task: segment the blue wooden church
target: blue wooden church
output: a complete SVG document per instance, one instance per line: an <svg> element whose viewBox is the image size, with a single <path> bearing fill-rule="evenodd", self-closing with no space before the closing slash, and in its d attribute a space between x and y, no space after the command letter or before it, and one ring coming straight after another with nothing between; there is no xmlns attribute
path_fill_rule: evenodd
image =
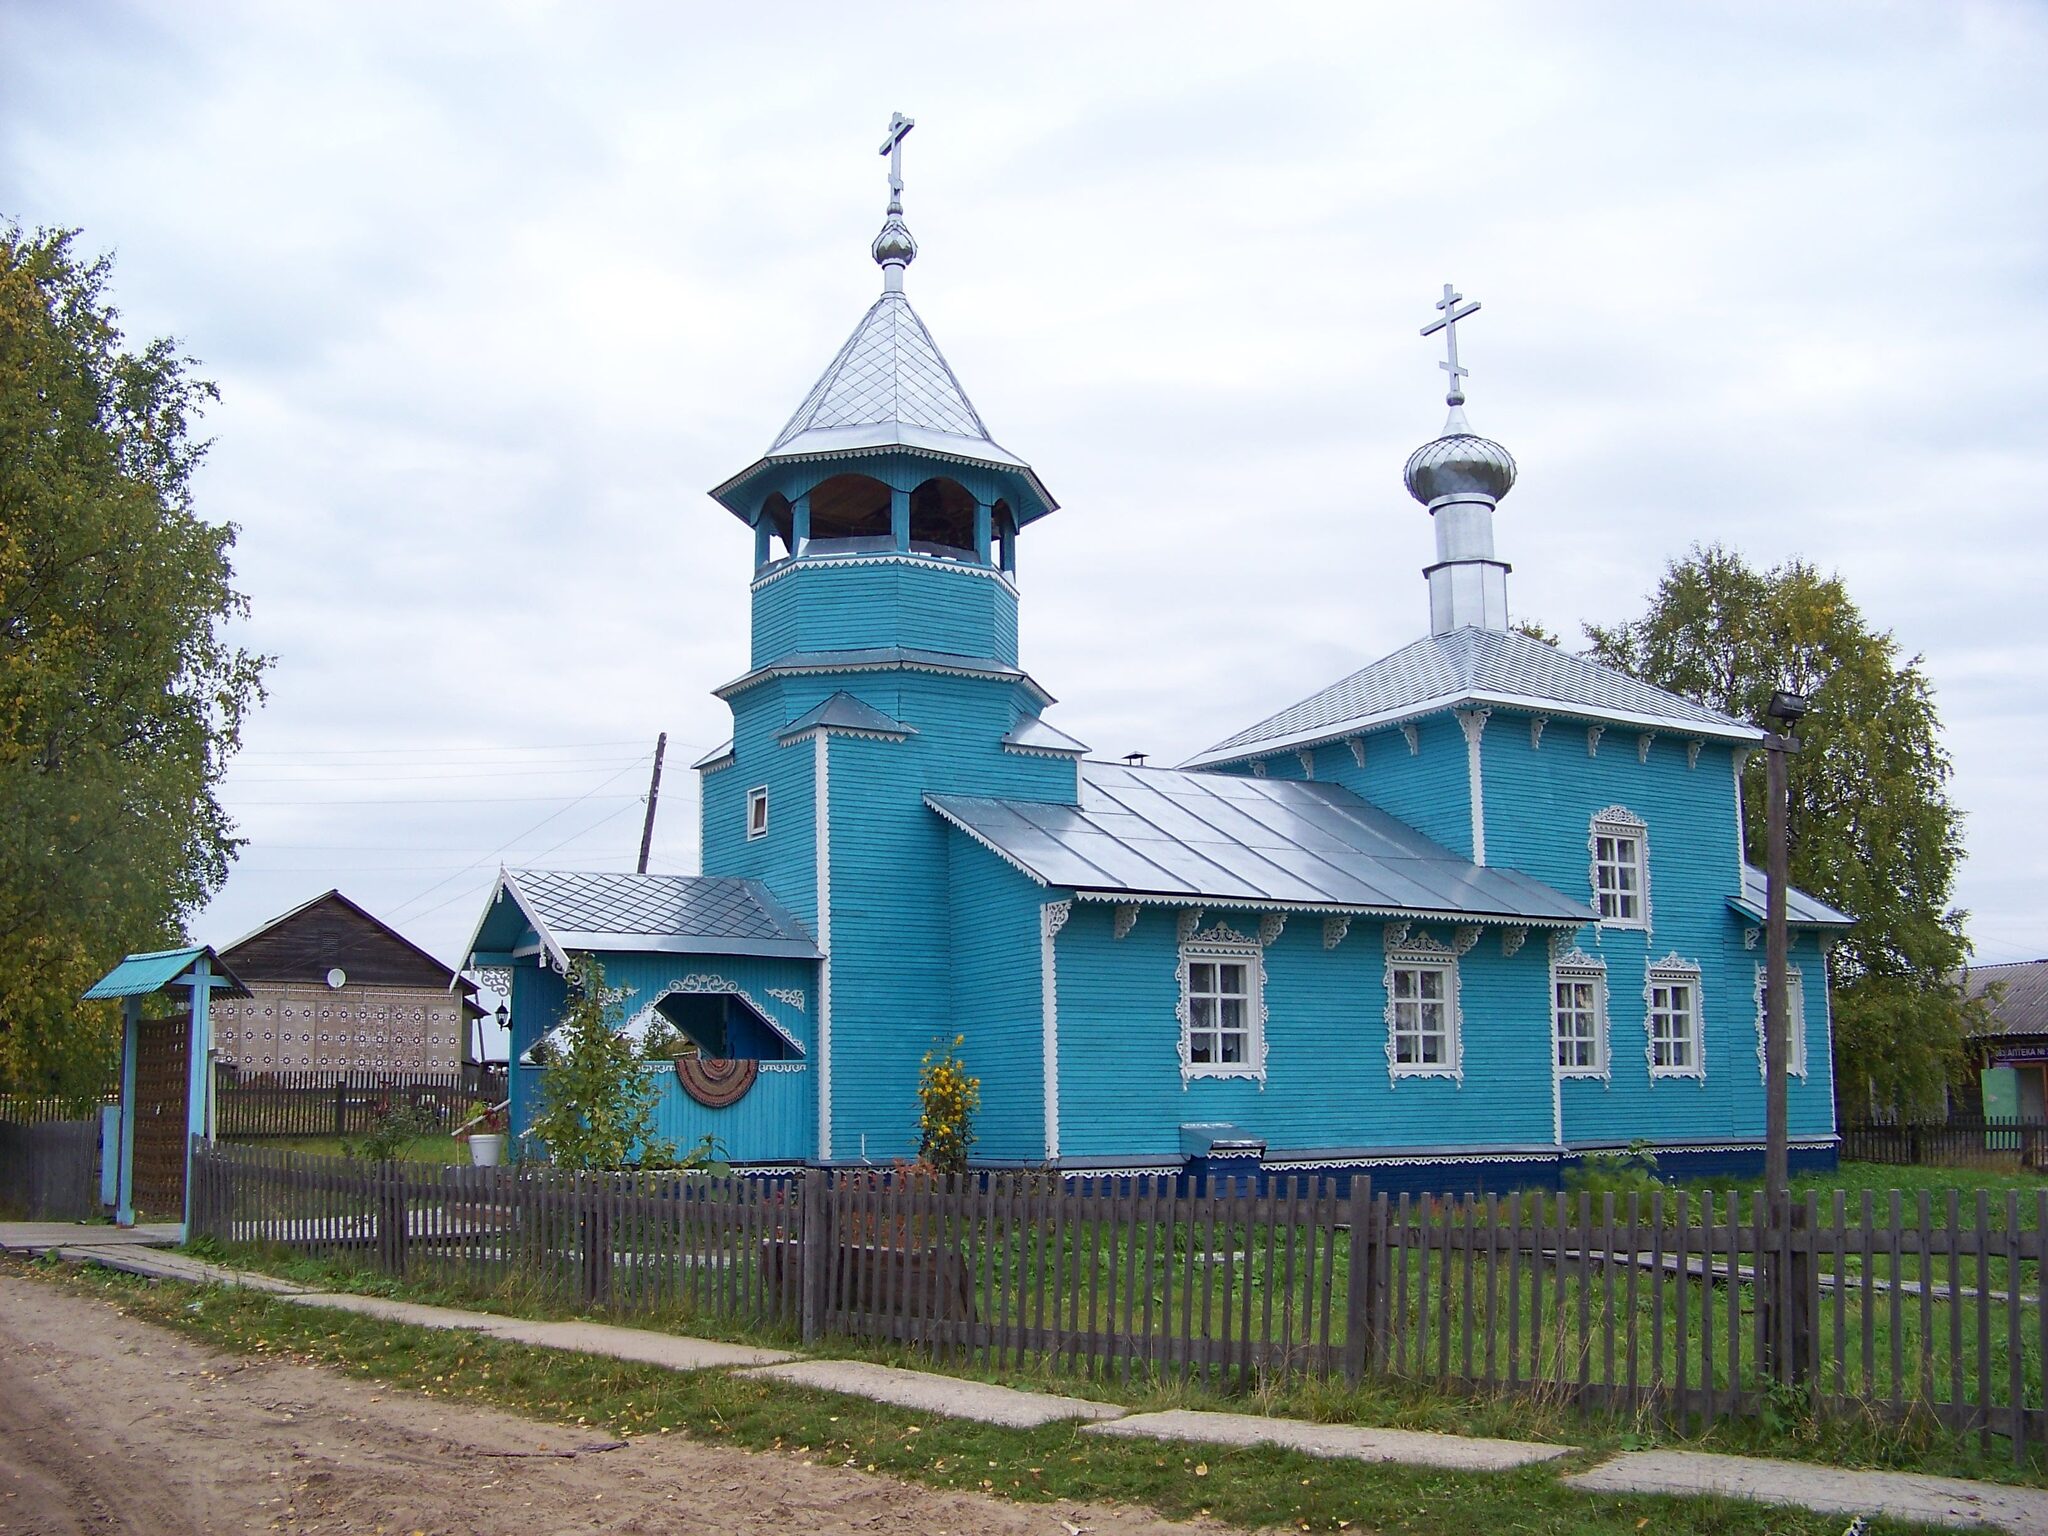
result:
<svg viewBox="0 0 2048 1536"><path fill-rule="evenodd" d="M477 929L467 964L510 999L514 1131L534 1114L538 1073L524 1058L559 1019L578 953L596 954L636 1028L662 1017L698 1046L662 1077L661 1129L684 1146L713 1134L737 1166L886 1163L916 1155L920 1058L957 1034L983 1087L975 1154L988 1164L1103 1170L1369 1171L1386 1188L1550 1183L1575 1156L1646 1140L1669 1171L1751 1172L1762 1162L1762 876L1744 862L1739 775L1759 729L1512 631L1493 512L1516 478L1511 455L1467 425L1455 324L1473 309L1447 287L1436 324L1449 343L1449 422L1406 463L1405 484L1435 524L1426 636L1221 740L1177 770L1103 762L1045 717L1053 699L1018 656L1018 543L1057 503L1031 466L995 441L904 291L917 248L901 212L900 118L889 138L891 201L873 249L883 291L764 454L710 494L753 530L751 657L717 693L732 710L733 738L700 761L702 876L503 871ZM1790 1109L1794 1166L1834 1159L1826 953L1845 917L1792 894Z"/></svg>

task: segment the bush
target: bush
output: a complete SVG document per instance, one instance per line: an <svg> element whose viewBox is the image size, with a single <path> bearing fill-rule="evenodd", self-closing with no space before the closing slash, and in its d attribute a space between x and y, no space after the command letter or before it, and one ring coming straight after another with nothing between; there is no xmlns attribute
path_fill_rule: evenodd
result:
<svg viewBox="0 0 2048 1536"><path fill-rule="evenodd" d="M1566 1172L1565 1181L1566 1190L1573 1195L1585 1194L1597 1199L1611 1193L1620 1201L1632 1193L1645 1197L1668 1188L1658 1175L1656 1158L1645 1141L1638 1139L1623 1151L1584 1154L1578 1167Z"/></svg>
<svg viewBox="0 0 2048 1536"><path fill-rule="evenodd" d="M980 1079L968 1073L957 1052L964 1044L964 1035L959 1035L942 1050L936 1043L923 1057L919 1078L921 1144L919 1158L937 1174L964 1174L974 1136L971 1122L979 1105Z"/></svg>
<svg viewBox="0 0 2048 1536"><path fill-rule="evenodd" d="M557 1043L538 1083L541 1108L531 1127L555 1164L572 1169L614 1169L636 1164L658 1168L675 1160L674 1145L655 1136L654 1108L659 1092L637 1042L619 1031L621 992L606 988L601 967L594 958L583 954L571 968L568 1006L554 1037Z"/></svg>

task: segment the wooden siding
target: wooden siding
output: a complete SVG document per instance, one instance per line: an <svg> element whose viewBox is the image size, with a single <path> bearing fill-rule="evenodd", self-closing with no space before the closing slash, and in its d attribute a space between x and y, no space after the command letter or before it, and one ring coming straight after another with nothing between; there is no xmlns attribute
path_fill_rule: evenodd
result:
<svg viewBox="0 0 2048 1536"><path fill-rule="evenodd" d="M1321 918L1296 915L1265 951L1266 1079L1181 1078L1177 912L1170 908L1145 907L1125 939L1113 937L1113 907L1084 902L1056 941L1060 1008L1062 1153L1075 1158L1138 1157L1180 1162L1179 1126L1224 1121L1265 1140L1271 1157L1370 1149L1551 1143L1547 957L1540 943L1507 958L1493 929L1460 960L1465 1080L1389 1077L1382 925L1360 920L1334 949L1325 947ZM1224 921L1240 933L1257 934L1259 913L1210 908L1203 925ZM1414 929L1449 944L1456 931L1447 924Z"/></svg>
<svg viewBox="0 0 2048 1536"><path fill-rule="evenodd" d="M1052 896L964 834L948 831L952 977L952 1019L967 1039L962 1057L983 1082L974 1156L995 1162L1036 1162L1045 1154L1041 993L1037 954L1041 904Z"/></svg>
<svg viewBox="0 0 2048 1536"><path fill-rule="evenodd" d="M899 646L1016 664L1017 597L1013 589L983 568L936 560L892 562L823 559L795 563L755 594L752 613L752 666L764 666L793 653Z"/></svg>
<svg viewBox="0 0 2048 1536"><path fill-rule="evenodd" d="M830 741L834 1054L832 1089L834 1157L882 1161L916 1154L916 1071L927 1048L960 1032L950 945L957 920L950 893L950 829L922 803L926 791L1070 800L1074 786L1071 762L1008 752L999 745L1020 707L1016 684L900 671L841 680L859 698L916 728L906 741L878 741L837 734ZM1010 952L1009 963L1036 971L1035 921L1031 942Z"/></svg>
<svg viewBox="0 0 2048 1536"><path fill-rule="evenodd" d="M223 963L245 982L266 981L324 983L327 971L338 966L346 971L350 982L380 986L447 989L456 976L453 971L335 892L330 892L240 941L220 954Z"/></svg>

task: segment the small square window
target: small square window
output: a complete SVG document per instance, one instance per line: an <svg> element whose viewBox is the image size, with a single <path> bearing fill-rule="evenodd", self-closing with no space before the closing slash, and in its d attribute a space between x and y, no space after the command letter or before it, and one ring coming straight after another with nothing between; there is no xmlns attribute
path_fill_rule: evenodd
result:
<svg viewBox="0 0 2048 1536"><path fill-rule="evenodd" d="M752 839L765 836L768 830L768 789L763 786L749 790L747 798L747 838Z"/></svg>

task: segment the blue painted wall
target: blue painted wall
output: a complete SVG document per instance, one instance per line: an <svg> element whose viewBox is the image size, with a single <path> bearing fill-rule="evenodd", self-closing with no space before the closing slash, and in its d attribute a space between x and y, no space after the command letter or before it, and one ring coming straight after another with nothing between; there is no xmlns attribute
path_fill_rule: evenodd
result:
<svg viewBox="0 0 2048 1536"><path fill-rule="evenodd" d="M1017 592L1005 577L990 568L952 561L907 555L805 559L783 564L756 582L752 612L752 666L759 668L796 653L898 646L1015 664L1017 660Z"/></svg>
<svg viewBox="0 0 2048 1536"><path fill-rule="evenodd" d="M1498 930L1487 930L1461 960L1465 1080L1392 1078L1388 1068L1383 925L1359 920L1335 948L1326 948L1321 918L1297 915L1265 951L1267 1080L1181 1078L1177 912L1146 907L1125 939L1113 937L1113 907L1080 902L1057 942L1062 1152L1072 1159L1139 1157L1177 1162L1181 1125L1227 1121L1267 1141L1269 1158L1349 1150L1512 1144L1540 1149L1552 1144L1546 954L1540 941L1506 957ZM1220 919L1240 934L1257 935L1259 914L1211 909L1203 920L1205 932ZM1449 945L1456 930L1443 924L1415 929Z"/></svg>
<svg viewBox="0 0 2048 1536"><path fill-rule="evenodd" d="M953 1020L967 1038L962 1057L983 1083L974 1155L991 1161L1037 1163L1044 1158L1044 1097L1039 942L1041 905L1055 897L964 834L947 832Z"/></svg>
<svg viewBox="0 0 2048 1536"><path fill-rule="evenodd" d="M916 1073L926 1049L959 1033L968 1021L957 1006L951 945L956 923L977 920L972 910L956 911L952 896L950 831L923 802L928 791L1071 802L1076 784L1072 761L1005 751L999 743L1016 721L1022 695L1015 684L903 671L842 679L850 691L916 730L907 741L876 741L838 733L831 737L832 1013L834 1024L832 1087L834 1159L885 1162L917 1151ZM1036 941L1010 954L1010 964L1036 969Z"/></svg>

